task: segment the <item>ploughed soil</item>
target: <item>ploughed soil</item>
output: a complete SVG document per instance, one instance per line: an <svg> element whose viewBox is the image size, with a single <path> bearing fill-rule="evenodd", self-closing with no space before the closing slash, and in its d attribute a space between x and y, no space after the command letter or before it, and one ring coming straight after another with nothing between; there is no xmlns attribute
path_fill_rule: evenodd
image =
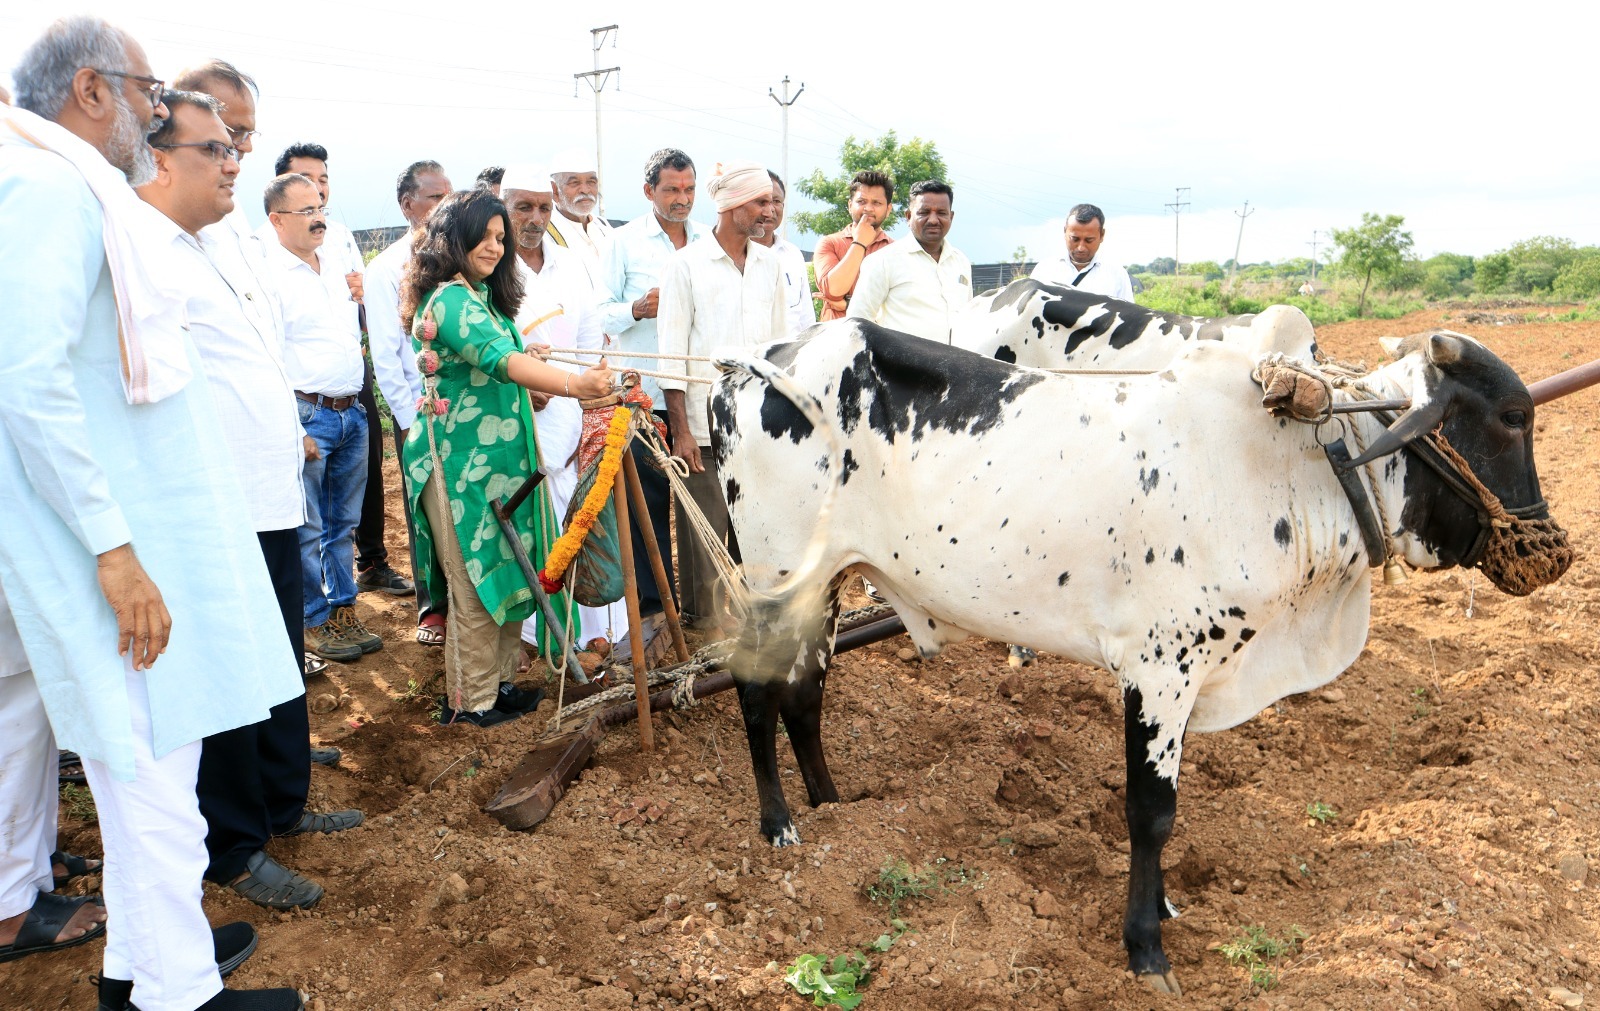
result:
<svg viewBox="0 0 1600 1011"><path fill-rule="evenodd" d="M658 751L643 756L633 727L617 728L549 819L532 832L509 832L481 810L536 739L551 710L488 731L430 721L442 654L414 643L412 603L363 594L362 617L385 637L384 650L310 682L314 736L345 751L340 767L314 770L313 807L361 807L367 824L342 835L276 840L270 851L328 889L312 912L276 915L208 884L206 908L214 923L244 917L259 926L261 949L231 980L237 986L297 985L315 1009L707 1008L797 1011L812 1004L785 986L782 969L800 955L867 951L874 964L863 1009L1113 1008L1492 1008L1600 1005L1600 865L1600 688L1595 685L1600 565L1588 547L1600 531L1600 389L1540 408L1536 438L1544 492L1580 553L1560 583L1516 600L1470 572L1414 573L1403 586L1376 586L1369 646L1351 669L1327 687L1282 701L1236 729L1187 740L1176 829L1164 859L1168 893L1183 915L1165 924L1165 943L1186 996L1152 995L1127 975L1120 936L1128 866L1120 696L1107 673L1050 658L1013 677L1002 645L973 639L930 661L901 659L904 637L840 656L833 666L824 724L827 755L846 802L812 811L783 740L779 752L804 845L775 851L757 836L751 768L732 692L656 721ZM1600 325L1518 316L1467 323L1459 310L1436 310L1395 321L1342 323L1318 334L1334 356L1380 360L1377 337L1448 325L1480 338L1532 381L1595 358ZM37 1009L92 1006L99 943L0 966L0 1006ZM893 909L911 928L882 955L865 947L889 929L890 907L867 892L895 861L941 885ZM1296 946L1250 970L1217 950L1249 928ZM100 851L94 822L62 810L62 844L80 854ZM404 555L399 498L391 493L389 540Z"/></svg>

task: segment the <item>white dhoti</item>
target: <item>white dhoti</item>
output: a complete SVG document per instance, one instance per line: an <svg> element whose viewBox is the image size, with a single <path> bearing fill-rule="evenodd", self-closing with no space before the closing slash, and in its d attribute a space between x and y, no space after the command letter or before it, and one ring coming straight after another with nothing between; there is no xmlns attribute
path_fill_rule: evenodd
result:
<svg viewBox="0 0 1600 1011"><path fill-rule="evenodd" d="M0 920L30 911L40 893L54 890L50 855L55 848L58 811L58 766L55 740L31 671L0 677Z"/></svg>
<svg viewBox="0 0 1600 1011"><path fill-rule="evenodd" d="M177 748L158 759L153 752L146 672L128 671L127 693L135 750L134 780L118 781L107 763L86 759L83 767L95 800L104 849L103 889L108 913L103 977L133 981L132 1002L143 1011L192 1011L224 988L216 964L210 926L202 909L202 877L209 862L204 843L207 826L199 811L195 785L201 748L199 741Z"/></svg>

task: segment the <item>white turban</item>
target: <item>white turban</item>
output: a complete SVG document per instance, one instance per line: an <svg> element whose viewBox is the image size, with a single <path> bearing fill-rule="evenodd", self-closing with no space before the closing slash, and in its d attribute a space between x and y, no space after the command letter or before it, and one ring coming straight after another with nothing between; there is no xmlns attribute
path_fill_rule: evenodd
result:
<svg viewBox="0 0 1600 1011"><path fill-rule="evenodd" d="M766 168L754 161L737 161L724 164L719 163L715 173L708 184L707 190L719 212L740 206L764 195L771 195L773 184Z"/></svg>
<svg viewBox="0 0 1600 1011"><path fill-rule="evenodd" d="M551 193L551 174L545 167L527 163L508 166L505 170L501 183L501 193L514 189L547 193Z"/></svg>

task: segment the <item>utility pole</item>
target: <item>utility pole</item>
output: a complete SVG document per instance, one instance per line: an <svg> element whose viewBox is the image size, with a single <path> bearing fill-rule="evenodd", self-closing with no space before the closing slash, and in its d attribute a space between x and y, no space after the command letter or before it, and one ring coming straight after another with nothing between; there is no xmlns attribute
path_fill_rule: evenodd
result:
<svg viewBox="0 0 1600 1011"><path fill-rule="evenodd" d="M788 145L789 131L788 127L789 109L798 99L806 88L802 81L798 90L791 99L789 95L790 80L786 74L781 83L784 98L780 99L769 87L769 95L782 109L782 176L786 189L790 184L789 176ZM787 216L781 232L782 237L786 238L787 226Z"/></svg>
<svg viewBox="0 0 1600 1011"><path fill-rule="evenodd" d="M591 87L595 102L595 122L596 172L601 184L602 201L605 190L603 167L601 163L601 94L613 73L617 74L618 86L620 90L620 65L601 69L599 55L608 37L614 50L619 26L613 25L591 29L594 66L592 71L574 74L576 98L579 81L586 81ZM597 216L603 216L602 205L598 203L595 212Z"/></svg>
<svg viewBox="0 0 1600 1011"><path fill-rule="evenodd" d="M1175 234L1174 277L1178 276L1180 267L1179 244L1179 217L1182 211L1190 205L1188 201L1184 200L1184 195L1190 191L1191 187L1175 187L1175 198L1174 202L1163 205L1173 211L1175 224Z"/></svg>
<svg viewBox="0 0 1600 1011"><path fill-rule="evenodd" d="M1242 235L1245 219L1253 213L1249 208L1248 200L1245 200L1243 212L1233 212L1241 218L1235 253L1230 271L1229 283L1231 287L1238 268L1240 251L1242 246Z"/></svg>
<svg viewBox="0 0 1600 1011"><path fill-rule="evenodd" d="M1311 280L1314 284L1316 280L1318 233L1315 229L1313 232L1313 238L1308 244L1312 247L1311 270Z"/></svg>

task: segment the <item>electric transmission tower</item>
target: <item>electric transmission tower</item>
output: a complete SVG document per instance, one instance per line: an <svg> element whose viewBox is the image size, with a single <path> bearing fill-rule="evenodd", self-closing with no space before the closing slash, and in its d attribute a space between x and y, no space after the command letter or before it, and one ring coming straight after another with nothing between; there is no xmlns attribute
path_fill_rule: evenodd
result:
<svg viewBox="0 0 1600 1011"><path fill-rule="evenodd" d="M1175 198L1174 202L1163 205L1172 210L1174 215L1175 230L1174 277L1180 273L1179 218L1183 210L1191 204L1183 197L1190 191L1191 187L1175 187Z"/></svg>

